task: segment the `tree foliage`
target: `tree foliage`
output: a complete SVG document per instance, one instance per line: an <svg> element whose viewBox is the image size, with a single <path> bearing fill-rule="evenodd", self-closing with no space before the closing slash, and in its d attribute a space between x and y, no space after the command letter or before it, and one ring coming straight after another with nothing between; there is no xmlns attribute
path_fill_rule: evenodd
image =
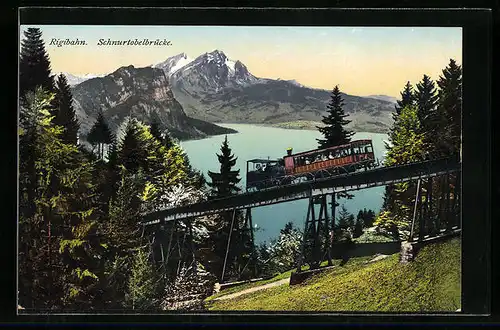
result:
<svg viewBox="0 0 500 330"><path fill-rule="evenodd" d="M333 146L342 145L350 142L351 137L354 133L346 129L345 126L351 122L345 118L349 116L344 113L343 105L344 105L342 96L338 86L335 86L332 93L330 102L327 107L327 116L323 116L322 122L326 125L323 127L318 127L319 132L323 134L324 138L322 139L317 139L320 148L325 148Z"/></svg>
<svg viewBox="0 0 500 330"><path fill-rule="evenodd" d="M390 143L386 145L387 153L385 165L395 165L411 163L433 158L452 157L460 153L461 129L460 125L461 115L461 103L462 75L461 68L452 58L448 65L443 71L437 82L437 91L436 85L429 76L425 75L417 85L414 95L414 104L404 106L396 117L389 136ZM386 186L383 209L385 212L378 216L378 224L387 231L394 233L394 225L405 235L405 231L412 219L417 187L415 182ZM437 214L432 214L431 210L440 208L430 197L441 195L446 188L440 180L431 179L423 180L421 187L422 202L426 203L426 215L432 224L436 219ZM404 99L410 89L408 83L402 94L401 105L405 103ZM456 178L452 178L449 186L453 188L456 184Z"/></svg>
<svg viewBox="0 0 500 330"><path fill-rule="evenodd" d="M57 79L56 86L56 95L54 104L56 113L54 120L54 124L64 127L64 131L61 138L68 143L77 144L78 138L79 125L73 105L73 99L71 91L66 78L63 74L60 74Z"/></svg>
<svg viewBox="0 0 500 330"><path fill-rule="evenodd" d="M114 137L110 129L102 112L99 112L96 121L87 136L87 140L93 147L97 146L98 148L97 153L99 158L102 160L104 156L104 146L107 145L112 144L114 140Z"/></svg>
<svg viewBox="0 0 500 330"><path fill-rule="evenodd" d="M186 261L184 257L158 264L153 252L158 245L166 247L165 233L160 227L147 231L138 223L143 212L154 211L159 207L197 202L206 199L202 177L189 163L189 159L176 141L136 120L129 121L124 138L119 141L114 138L101 112L87 139L98 148L97 155L77 143L78 124L72 105L71 91L64 76L58 76L57 89L51 88L50 64L38 29L28 29L21 53L21 87L19 135L19 302L25 309L78 311L114 309L157 310L163 308L167 293L164 287L172 287L178 276L177 263ZM202 217L192 223L193 245L190 249L172 242L181 255L196 254L196 246L210 246L209 227L214 227L212 217ZM206 276L192 275L192 283L200 284ZM179 225L181 235L192 232ZM210 294L213 286L207 285L205 294ZM111 145L105 158L105 145Z"/></svg>
<svg viewBox="0 0 500 330"><path fill-rule="evenodd" d="M401 99L397 100L395 108L396 111L393 117L395 119L400 115L401 111L401 109L407 106L411 106L415 105L416 97L412 86L410 82L408 81L404 87L403 91L399 94L401 94Z"/></svg>
<svg viewBox="0 0 500 330"><path fill-rule="evenodd" d="M37 87L41 87L48 92L53 92L55 91L53 78L51 72L49 57L45 49L45 45L42 36L42 31L38 28L28 28L24 33L24 38L21 42L21 47L19 67L19 93L22 102L26 94L28 91L34 92Z"/></svg>

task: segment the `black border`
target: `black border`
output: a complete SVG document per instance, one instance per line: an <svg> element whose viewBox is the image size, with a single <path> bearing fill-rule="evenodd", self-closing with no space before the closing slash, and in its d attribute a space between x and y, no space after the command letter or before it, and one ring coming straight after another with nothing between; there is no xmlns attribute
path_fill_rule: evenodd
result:
<svg viewBox="0 0 500 330"><path fill-rule="evenodd" d="M23 8L20 17L22 23L37 25L47 24L144 25L181 25L291 25L379 26L463 26L463 146L463 213L462 292L462 309L468 313L487 314L490 308L490 240L490 215L490 131L489 127L490 107L491 33L492 14L490 10L432 9L356 9L352 10L324 9L222 9L195 8L171 9L149 8L145 9L91 8L32 8ZM154 320L168 322L216 322L225 321L266 322L274 321L299 322L310 321L360 323L360 316L341 315L337 316L322 315L319 319L312 315L265 315L241 313L222 313L217 315L202 316L192 315L154 315ZM378 314L363 317L362 322L415 321L447 322L451 318L429 314L425 317L403 314L398 316ZM90 316L21 316L14 318L18 321L62 321L83 322ZM151 320L152 315L107 315L91 317L99 321L124 322ZM487 321L485 316L462 316L456 317L456 322ZM4 310L11 311L13 306L6 305ZM12 234L17 238L15 225ZM13 282L15 289L15 272Z"/></svg>

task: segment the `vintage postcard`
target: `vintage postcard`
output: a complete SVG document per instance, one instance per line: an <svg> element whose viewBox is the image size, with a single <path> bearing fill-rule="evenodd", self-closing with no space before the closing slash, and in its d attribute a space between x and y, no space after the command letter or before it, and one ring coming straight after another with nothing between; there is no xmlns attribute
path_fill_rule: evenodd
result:
<svg viewBox="0 0 500 330"><path fill-rule="evenodd" d="M66 312L141 312L145 313L245 311L300 312L388 312L392 313L457 312L461 311L461 243L462 27L289 26L117 25L20 25L19 65L19 192L18 309L27 313Z"/></svg>

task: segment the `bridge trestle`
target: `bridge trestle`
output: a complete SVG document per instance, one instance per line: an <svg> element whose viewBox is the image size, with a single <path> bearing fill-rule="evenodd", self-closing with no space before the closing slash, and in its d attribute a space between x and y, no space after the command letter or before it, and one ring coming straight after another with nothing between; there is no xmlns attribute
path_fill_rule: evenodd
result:
<svg viewBox="0 0 500 330"><path fill-rule="evenodd" d="M449 172L436 177L430 177L418 180L416 185L415 196L415 200L412 212L413 216L408 241L414 241L417 234L417 241L422 241L430 237L442 235L457 229L461 228L460 209L460 172Z"/></svg>
<svg viewBox="0 0 500 330"><path fill-rule="evenodd" d="M317 269L326 256L329 265L332 265L331 252L331 235L333 234L332 227L334 226L330 226L330 218L328 214L328 210L327 195L320 195L322 196L310 197L309 202L304 229L300 253L297 268L297 272L301 272L302 266L307 263L311 269ZM332 197L333 203L333 215L335 211L335 197ZM318 215L316 218L316 205L319 205L319 210ZM332 224L335 222L332 219Z"/></svg>

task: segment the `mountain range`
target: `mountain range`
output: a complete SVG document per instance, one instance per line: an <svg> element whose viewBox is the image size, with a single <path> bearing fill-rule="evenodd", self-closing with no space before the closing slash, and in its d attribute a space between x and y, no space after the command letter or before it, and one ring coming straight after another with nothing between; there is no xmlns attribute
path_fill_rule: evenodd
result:
<svg viewBox="0 0 500 330"><path fill-rule="evenodd" d="M271 79L254 76L241 61L229 59L223 51L216 50L191 58L184 53L170 57L163 61L143 68L123 67L108 75L89 75L82 77L66 74L72 86L76 109L82 124L82 131L87 132L100 108L116 130L127 116L134 116L146 122L156 118L178 138L198 138L210 135L228 133L227 129L213 123L239 123L272 124L301 121L320 121L326 112L331 93L327 90L307 87L294 80ZM392 123L392 115L395 98L383 95L373 95L366 97L343 94L345 112L349 115L350 127L357 131L386 132Z"/></svg>
<svg viewBox="0 0 500 330"><path fill-rule="evenodd" d="M207 137L211 135L234 133L234 130L221 127L211 123L187 116L182 107L173 95L166 77L162 70L148 67L138 69L131 65L126 67L122 67L112 73L102 77L96 77L83 81L72 88L75 109L80 123L80 133L84 141L86 135L95 121L99 112L102 111L109 124L111 130L119 137L124 131L120 129L128 117L136 118L147 124L155 120L159 123L162 129L168 129L172 136L181 140Z"/></svg>

